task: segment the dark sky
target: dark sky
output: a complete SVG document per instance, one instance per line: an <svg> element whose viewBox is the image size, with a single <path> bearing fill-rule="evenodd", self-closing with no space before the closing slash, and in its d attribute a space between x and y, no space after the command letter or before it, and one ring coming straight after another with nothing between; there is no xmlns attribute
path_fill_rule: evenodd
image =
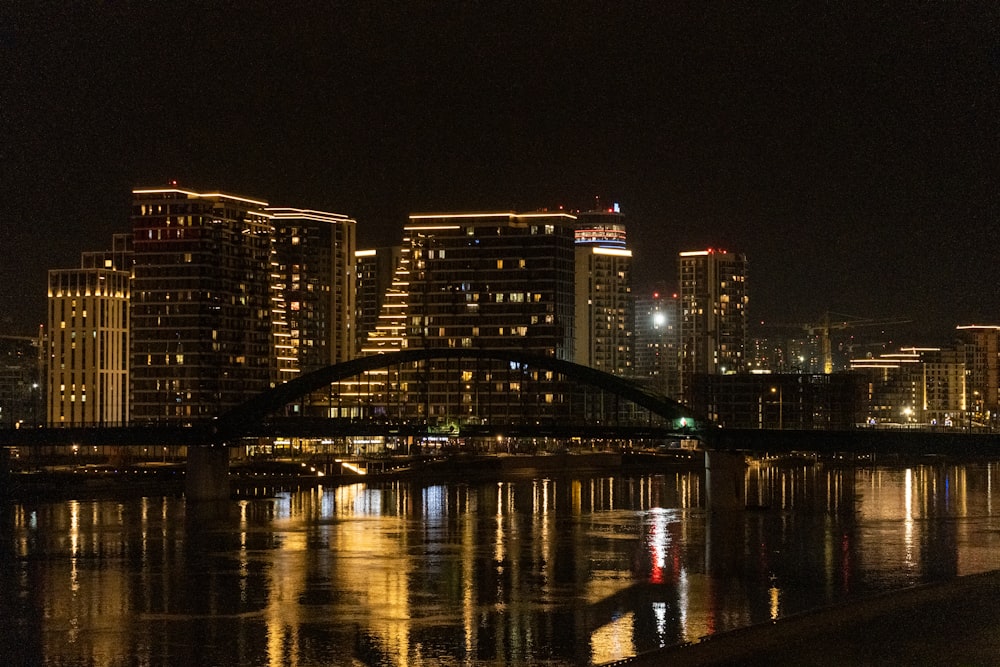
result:
<svg viewBox="0 0 1000 667"><path fill-rule="evenodd" d="M113 232L128 230L127 207L131 188L174 180L193 189L220 189L285 205L325 209L355 216L363 245L398 242L407 212L590 206L595 197L620 202L629 223L640 291L658 279L675 285L677 251L717 246L749 255L752 320L809 321L828 310L865 317L913 319L912 345L944 336L958 323L1000 323L1000 262L997 257L1000 90L1000 3L910 2L683 3L679 2L323 2L324 9L294 9L291 3L249 2L222 4L10 1L0 7L0 182L3 196L0 333L30 332L44 317L45 269L77 265L80 251L104 248Z"/></svg>

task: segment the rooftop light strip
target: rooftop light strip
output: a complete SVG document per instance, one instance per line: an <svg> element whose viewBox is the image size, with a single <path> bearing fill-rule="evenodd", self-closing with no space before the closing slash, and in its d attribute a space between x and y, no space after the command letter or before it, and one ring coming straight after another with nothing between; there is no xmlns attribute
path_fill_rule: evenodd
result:
<svg viewBox="0 0 1000 667"><path fill-rule="evenodd" d="M144 194L162 194L177 193L199 198L225 198L248 203L264 207L269 206L266 201L255 200L219 192L207 193L201 193L193 191L176 188L155 188L153 189L134 189L132 192L137 195Z"/></svg>
<svg viewBox="0 0 1000 667"><path fill-rule="evenodd" d="M594 247L593 250L593 254L626 257L632 257L632 251L615 248Z"/></svg>

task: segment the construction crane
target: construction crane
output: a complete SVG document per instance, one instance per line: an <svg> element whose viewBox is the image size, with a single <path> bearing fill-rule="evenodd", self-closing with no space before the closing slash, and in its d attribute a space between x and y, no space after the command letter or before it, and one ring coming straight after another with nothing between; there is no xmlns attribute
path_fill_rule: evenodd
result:
<svg viewBox="0 0 1000 667"><path fill-rule="evenodd" d="M832 349L830 331L862 327L897 325L911 323L910 319L873 319L841 314L827 311L819 322L786 324L774 324L768 323L768 326L799 328L805 331L810 335L819 335L821 344L821 354L823 361L823 373L828 374L832 373L833 368Z"/></svg>

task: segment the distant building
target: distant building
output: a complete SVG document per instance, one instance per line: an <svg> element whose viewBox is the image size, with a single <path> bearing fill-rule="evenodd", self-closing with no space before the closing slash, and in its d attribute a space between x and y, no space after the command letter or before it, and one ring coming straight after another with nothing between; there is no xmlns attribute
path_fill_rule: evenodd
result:
<svg viewBox="0 0 1000 667"><path fill-rule="evenodd" d="M45 351L43 338L41 334L37 337L0 335L0 429L9 428L19 428L39 425L45 421L43 355Z"/></svg>
<svg viewBox="0 0 1000 667"><path fill-rule="evenodd" d="M132 416L134 421L188 422L212 417L269 388L272 382L271 261L273 226L264 201L215 192L197 192L173 187L134 189L131 220L133 228L135 272L132 294Z"/></svg>
<svg viewBox="0 0 1000 667"><path fill-rule="evenodd" d="M866 404L864 398L864 378L850 373L777 374L739 373L735 374L698 374L692 378L690 406L693 411L702 414L721 427L739 429L806 430L817 429L851 429L864 420Z"/></svg>
<svg viewBox="0 0 1000 667"><path fill-rule="evenodd" d="M274 231L274 243L271 258L271 316L274 335L274 381L282 383L309 372L355 357L355 304L356 288L355 265L356 221L344 215L304 209L270 207L265 210L270 216Z"/></svg>
<svg viewBox="0 0 1000 667"><path fill-rule="evenodd" d="M46 418L50 424L60 425L122 424L129 421L130 339L129 305L132 274L132 251L128 235L114 235L112 250L82 253L80 269L56 269L48 271L48 357Z"/></svg>
<svg viewBox="0 0 1000 667"><path fill-rule="evenodd" d="M852 372L865 377L867 412L865 419L870 425L889 424L952 427L967 426L970 418L966 379L966 366L960 351L935 348L910 348L903 348L897 353L884 354L873 358L856 359L851 361Z"/></svg>
<svg viewBox="0 0 1000 667"><path fill-rule="evenodd" d="M686 396L691 387L691 382L695 374L721 374L745 371L745 348L747 336L747 261L744 255L715 249L681 252L679 258L681 366L681 394Z"/></svg>
<svg viewBox="0 0 1000 667"><path fill-rule="evenodd" d="M673 398L680 397L679 348L679 295L668 293L664 290L658 290L651 293L637 297L635 311L635 378L656 391Z"/></svg>
<svg viewBox="0 0 1000 667"><path fill-rule="evenodd" d="M591 211L577 214L575 233L576 254L575 283L575 362L622 377L632 377L635 372L634 338L635 304L632 292L632 252L627 247L626 231L623 214L616 207L605 211Z"/></svg>
<svg viewBox="0 0 1000 667"><path fill-rule="evenodd" d="M1000 411L1000 325L964 325L957 327L959 345L968 375L969 408L977 422L995 429Z"/></svg>
<svg viewBox="0 0 1000 667"><path fill-rule="evenodd" d="M576 221L574 237L576 244L625 249L628 245L625 217L619 206L616 204L610 208L587 211L582 211L575 213Z"/></svg>

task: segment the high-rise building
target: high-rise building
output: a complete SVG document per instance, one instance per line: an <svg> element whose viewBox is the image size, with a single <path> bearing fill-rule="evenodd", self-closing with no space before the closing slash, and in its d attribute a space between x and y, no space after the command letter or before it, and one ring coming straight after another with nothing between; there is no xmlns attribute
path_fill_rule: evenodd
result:
<svg viewBox="0 0 1000 667"><path fill-rule="evenodd" d="M575 240L577 244L624 248L627 248L627 231L625 221L625 217L617 203L610 208L585 211L574 213L577 219L575 231Z"/></svg>
<svg viewBox="0 0 1000 667"><path fill-rule="evenodd" d="M681 364L681 384L682 396L689 391L693 374L721 374L745 370L744 351L747 333L747 260L743 254L714 249L681 252L679 257Z"/></svg>
<svg viewBox="0 0 1000 667"><path fill-rule="evenodd" d="M37 337L0 335L0 429L40 425L46 420L44 398L45 393L44 368L44 338L41 331Z"/></svg>
<svg viewBox="0 0 1000 667"><path fill-rule="evenodd" d="M212 417L269 388L272 380L271 270L273 226L264 201L215 192L200 192L171 187L133 190L132 219L135 263L131 313L132 357L132 420L186 422Z"/></svg>
<svg viewBox="0 0 1000 667"><path fill-rule="evenodd" d="M408 296L406 339L408 347L456 347L511 348L568 360L574 359L574 216L563 213L412 214L406 230L409 240L409 264L406 285Z"/></svg>
<svg viewBox="0 0 1000 667"><path fill-rule="evenodd" d="M977 422L995 428L1000 411L1000 325L964 325L957 327L960 345L968 375L969 408Z"/></svg>
<svg viewBox="0 0 1000 667"><path fill-rule="evenodd" d="M624 217L617 206L605 211L591 211L578 214L574 237L576 246L575 305L575 362L619 376L631 377L635 370L634 341L633 333L635 305L631 287L632 251L626 248L627 241Z"/></svg>
<svg viewBox="0 0 1000 667"><path fill-rule="evenodd" d="M355 263L356 221L343 215L313 210L271 207L266 209L274 229L274 242L271 260L271 312L274 341L275 381L281 383L305 373L353 358L355 349Z"/></svg>
<svg viewBox="0 0 1000 667"><path fill-rule="evenodd" d="M507 349L566 360L574 359L574 216L563 213L500 213L413 214L404 230L404 241L389 290L385 296L377 325L368 338L363 355L408 348L462 348ZM522 397L532 396L530 408L519 406L520 415L539 419L563 409L566 399L552 373L480 361L455 365L427 365L390 372L377 380L399 388L403 397L423 397L419 403L391 406L402 416L421 417L439 428L474 421L481 403L494 396L514 405Z"/></svg>
<svg viewBox="0 0 1000 667"><path fill-rule="evenodd" d="M48 323L47 422L54 424L83 425L123 423L129 421L129 307L132 258L130 241L126 235L115 235L112 250L83 253L80 269L56 269L48 271Z"/></svg>
<svg viewBox="0 0 1000 667"><path fill-rule="evenodd" d="M355 254L356 270L356 298L355 321L356 350L363 355L369 335L376 330L384 300L391 287L396 268L399 264L402 251L400 245L370 249L357 250Z"/></svg>
<svg viewBox="0 0 1000 667"><path fill-rule="evenodd" d="M659 290L636 298L635 345L636 356L635 375L636 379L658 392L670 397L680 397L679 352L678 348L679 336L679 316L678 312L679 300L677 294L669 294L664 290Z"/></svg>

